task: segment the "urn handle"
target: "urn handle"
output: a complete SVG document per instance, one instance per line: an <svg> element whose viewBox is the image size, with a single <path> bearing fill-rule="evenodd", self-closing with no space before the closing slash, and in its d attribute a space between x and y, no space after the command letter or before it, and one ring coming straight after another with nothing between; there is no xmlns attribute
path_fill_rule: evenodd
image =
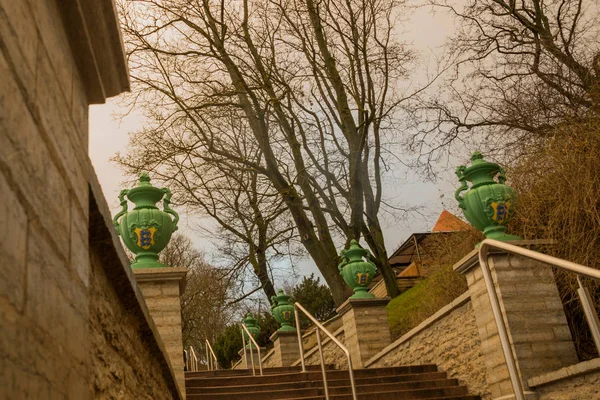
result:
<svg viewBox="0 0 600 400"><path fill-rule="evenodd" d="M344 267L348 264L349 260L349 259L346 255L346 250L342 250L340 253L341 258L341 262L338 265L338 270L341 274L342 272Z"/></svg>
<svg viewBox="0 0 600 400"><path fill-rule="evenodd" d="M120 225L118 220L125 214L128 212L128 203L126 198L125 200L125 196L128 194L129 190L125 189L121 190L119 195L120 205L123 209L113 217L113 223L118 233L120 234Z"/></svg>
<svg viewBox="0 0 600 400"><path fill-rule="evenodd" d="M504 168L500 167L499 166L499 171L498 180L500 184L504 184L506 180L506 176L505 175L506 173Z"/></svg>
<svg viewBox="0 0 600 400"><path fill-rule="evenodd" d="M167 188L163 188L162 190L166 195L163 202L163 206L164 212L165 212L174 216L173 225L173 232L175 232L178 228L179 215L172 209L170 207L171 195L172 197L171 191Z"/></svg>
<svg viewBox="0 0 600 400"><path fill-rule="evenodd" d="M465 209L464 202L464 198L460 196L460 193L466 190L468 190L468 186L464 172L466 168L467 167L463 165L457 167L456 172L455 172L461 183L461 185L455 192L455 198L458 202L459 206L461 209Z"/></svg>

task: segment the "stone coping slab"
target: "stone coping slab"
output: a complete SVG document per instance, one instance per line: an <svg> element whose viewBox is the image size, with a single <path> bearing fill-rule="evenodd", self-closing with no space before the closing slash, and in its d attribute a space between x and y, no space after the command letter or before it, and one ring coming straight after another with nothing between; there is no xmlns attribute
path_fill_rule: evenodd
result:
<svg viewBox="0 0 600 400"><path fill-rule="evenodd" d="M163 268L141 268L132 270L138 282L155 282L178 281L179 283L180 292L183 292L185 288L185 280L188 270L186 267L165 267Z"/></svg>
<svg viewBox="0 0 600 400"><path fill-rule="evenodd" d="M453 265L453 270L462 274L467 272L477 265L479 265L479 260L478 256L479 252L479 248L475 248L456 263ZM507 241L506 243L518 246L529 248L533 250L537 247L549 246L554 245L557 241L550 239L537 239L533 240L529 240ZM489 254L508 254L510 253L503 250L491 248Z"/></svg>
<svg viewBox="0 0 600 400"><path fill-rule="evenodd" d="M73 53L79 55L76 59L78 69L84 83L89 104L100 104L105 102L106 98L117 95L130 89L130 83L126 56L120 29L115 0L62 0L57 2L60 11L64 20L64 24Z"/></svg>
<svg viewBox="0 0 600 400"><path fill-rule="evenodd" d="M600 358L597 358L582 362L547 373L528 379L528 385L532 388L550 384L560 380L566 379L586 374L587 373L600 371Z"/></svg>
<svg viewBox="0 0 600 400"><path fill-rule="evenodd" d="M270 337L271 342L274 342L277 338L282 337L291 337L289 336L297 337L297 332L295 331L275 331Z"/></svg>
<svg viewBox="0 0 600 400"><path fill-rule="evenodd" d="M366 298L368 299L361 298L355 299L349 298L336 309L337 313L341 315L347 312L352 308L380 307L385 307L389 302L391 298L387 297L385 298Z"/></svg>

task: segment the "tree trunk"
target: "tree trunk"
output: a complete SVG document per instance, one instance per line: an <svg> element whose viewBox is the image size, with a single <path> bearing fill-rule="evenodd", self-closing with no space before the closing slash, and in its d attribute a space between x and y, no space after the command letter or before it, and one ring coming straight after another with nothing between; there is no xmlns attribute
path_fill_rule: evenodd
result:
<svg viewBox="0 0 600 400"><path fill-rule="evenodd" d="M377 220L367 226L363 225L363 234L373 254L375 263L383 278L386 288L389 297L394 298L400 294L395 274L390 264L383 240L383 234L380 226Z"/></svg>

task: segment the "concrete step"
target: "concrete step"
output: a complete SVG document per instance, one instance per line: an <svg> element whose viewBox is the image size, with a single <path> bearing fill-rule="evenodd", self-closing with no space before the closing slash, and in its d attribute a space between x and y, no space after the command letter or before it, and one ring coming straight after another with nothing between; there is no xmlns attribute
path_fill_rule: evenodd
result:
<svg viewBox="0 0 600 400"><path fill-rule="evenodd" d="M232 376L253 376L252 369L220 369L222 370L211 371L207 370L190 372L185 372L186 379L189 378L223 377ZM289 367L263 368L263 374L267 375L272 374L279 374L287 372L301 372L301 366ZM307 365L306 369L310 371L316 370L320 371L321 369L320 365ZM335 369L334 364L327 364L325 369ZM257 365L255 369L256 374L259 374L259 369Z"/></svg>
<svg viewBox="0 0 600 400"><path fill-rule="evenodd" d="M275 383L260 385L241 385L224 387L220 386L215 387L187 388L186 390L188 394L198 394L221 393L221 394L256 393L271 392L279 390L304 389L316 388L323 389L323 383L320 379L319 381L309 381L289 382ZM357 392L361 392L372 391L375 387L381 390L403 390L452 386L457 385L457 381L453 379L421 380L413 381L398 381L390 380L387 382L379 382L364 378L356 381L357 388ZM332 382L328 381L329 392L333 394L336 393L346 393L350 388L350 384L349 380L337 380Z"/></svg>
<svg viewBox="0 0 600 400"><path fill-rule="evenodd" d="M186 389L188 393L213 393L221 391L223 393L233 393L243 391L254 391L263 390L260 388L265 388L265 390L273 390L289 388L323 387L323 382L320 376L318 380L309 380L303 381L267 383L260 385L253 384L249 385L219 386L213 386L193 387L188 385ZM392 383L410 383L414 386L419 386L419 382L441 381L446 379L446 372L426 372L419 374L413 374L395 375L355 378L356 386L365 385L381 384ZM350 386L350 379L331 379L327 378L327 383L330 388L334 388L340 386Z"/></svg>
<svg viewBox="0 0 600 400"><path fill-rule="evenodd" d="M421 400L462 396L466 396L467 392L466 388L458 386L432 388L400 390L387 390L377 388L377 384L370 388L360 387L357 390L359 399L396 400ZM237 393L234 395L236 400L269 400L286 399L309 398L322 398L324 391L319 388L293 388L285 390L276 390L268 392L244 393ZM187 394L187 399L192 400L213 399L217 400L222 399L232 399L232 393L203 393L201 394ZM337 393L330 392L330 399L343 400L352 398L350 387L340 387Z"/></svg>
<svg viewBox="0 0 600 400"><path fill-rule="evenodd" d="M322 374L320 370L310 370L306 372L295 372L273 373L261 376L244 375L228 376L197 376L198 372L186 373L186 387L202 387L250 385L259 385L273 383L290 382L294 382L310 380L322 380ZM395 375L409 375L433 372L437 372L437 367L434 365L417 365L413 366L387 367L382 368L362 369L358 369L354 370L354 375L356 379ZM347 370L337 370L331 369L326 371L328 380L347 379L349 375Z"/></svg>
<svg viewBox="0 0 600 400"><path fill-rule="evenodd" d="M365 395L358 394L358 400L395 400L396 398L393 393L377 393L375 398L375 394L363 394ZM425 400L481 400L480 396L467 395L463 396L449 396L430 398ZM303 397L297 397L286 399L287 400L325 400L325 395L321 396ZM343 396L331 396L332 399L339 400L352 400L352 395L345 395Z"/></svg>
<svg viewBox="0 0 600 400"><path fill-rule="evenodd" d="M308 371L299 373L299 368L266 368L263 376L252 376L249 370L228 372L212 371L186 373L187 400L202 400L206 399L223 400L275 400L282 399L304 400L325 398L320 366L310 366ZM479 396L469 396L465 387L459 386L456 379L448 379L445 372L438 372L436 365L415 365L354 370L358 399L366 400L480 400ZM330 399L335 400L352 400L352 395L348 371L332 369L326 370Z"/></svg>
<svg viewBox="0 0 600 400"><path fill-rule="evenodd" d="M355 381L357 385L364 384L386 383L397 382L403 382L426 381L445 379L447 376L447 372L424 372L422 373L412 374L390 375L367 377L355 377ZM341 379L330 379L328 376L328 383L329 387L341 386L345 386L349 385L349 378Z"/></svg>

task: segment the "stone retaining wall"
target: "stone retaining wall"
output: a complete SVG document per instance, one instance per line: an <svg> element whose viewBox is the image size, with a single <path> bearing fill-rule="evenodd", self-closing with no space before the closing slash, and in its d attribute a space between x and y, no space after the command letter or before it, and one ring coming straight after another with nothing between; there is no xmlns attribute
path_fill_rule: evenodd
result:
<svg viewBox="0 0 600 400"><path fill-rule="evenodd" d="M121 300L117 290L107 274L100 258L92 248L91 261L90 290L90 319L92 390L94 398L119 398L126 399L145 398L158 400L175 398L171 392L168 382L162 374L166 371L160 360L161 354L160 350L147 335L148 328L144 326L144 321L137 317Z"/></svg>
<svg viewBox="0 0 600 400"><path fill-rule="evenodd" d="M366 368L418 364L436 364L441 371L446 371L449 377L459 379L461 385L467 386L471 394L478 394L484 399L490 399L486 381L486 370L480 341L468 292L443 308L431 317L387 347L381 352L366 363Z"/></svg>
<svg viewBox="0 0 600 400"><path fill-rule="evenodd" d="M276 361L274 355L274 349L272 349L267 352L267 354L263 357L262 362L263 369L264 368L278 367L278 365L276 365ZM236 368L231 368L234 369Z"/></svg>
<svg viewBox="0 0 600 400"><path fill-rule="evenodd" d="M0 231L3 235L0 244L0 397L10 399L34 399L151 398L156 399L179 398L171 371L130 269L110 221L110 214L88 159L88 105L127 90L127 73L113 0L0 0ZM86 22L94 23L94 31L86 30ZM95 188L90 196L90 185Z"/></svg>
<svg viewBox="0 0 600 400"><path fill-rule="evenodd" d="M339 369L347 369L347 359L343 351L328 337L322 333L321 336L325 364L332 364ZM305 365L320 365L320 358L317 345L315 344L312 348L305 352ZM344 329L343 327L332 334L343 344L345 344ZM300 359L293 364L293 366L300 365Z"/></svg>

